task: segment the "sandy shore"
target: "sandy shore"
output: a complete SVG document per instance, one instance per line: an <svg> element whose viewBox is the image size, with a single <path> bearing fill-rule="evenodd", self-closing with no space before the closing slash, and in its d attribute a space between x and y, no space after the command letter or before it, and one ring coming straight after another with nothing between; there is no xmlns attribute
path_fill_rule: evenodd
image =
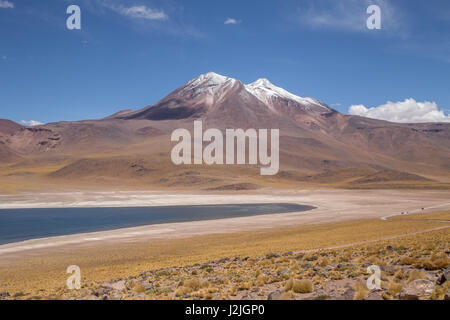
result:
<svg viewBox="0 0 450 320"><path fill-rule="evenodd" d="M201 235L230 233L313 224L328 223L363 219L384 218L406 212L410 214L422 212L429 213L450 210L450 196L448 191L398 191L388 190L352 191L340 190L300 191L267 190L243 194L203 194L148 192L92 192L25 194L0 196L0 209L19 208L96 207L123 207L177 205L262 203L294 203L315 206L315 210L304 212L247 217L206 221L164 224L85 234L39 239L0 246L0 256L3 260L16 257L37 256L40 252L63 251L69 248L99 246L107 244L149 241L155 239L171 239Z"/></svg>

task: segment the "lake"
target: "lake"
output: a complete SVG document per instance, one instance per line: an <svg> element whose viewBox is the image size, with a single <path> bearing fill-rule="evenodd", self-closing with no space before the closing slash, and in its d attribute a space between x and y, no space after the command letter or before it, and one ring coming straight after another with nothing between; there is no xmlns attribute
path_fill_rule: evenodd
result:
<svg viewBox="0 0 450 320"><path fill-rule="evenodd" d="M210 220L241 217L282 213L288 213L312 210L315 207L293 204L239 204L235 205L217 205L183 206L136 207L118 208L57 208L47 209L43 208L29 209L0 209L0 245L34 239L83 233L104 231L150 225L169 223Z"/></svg>

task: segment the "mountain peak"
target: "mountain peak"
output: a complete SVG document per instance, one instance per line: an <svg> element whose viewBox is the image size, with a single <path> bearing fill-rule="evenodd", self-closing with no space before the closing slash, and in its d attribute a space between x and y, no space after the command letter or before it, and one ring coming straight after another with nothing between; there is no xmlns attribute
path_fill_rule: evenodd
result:
<svg viewBox="0 0 450 320"><path fill-rule="evenodd" d="M231 109L239 113L251 112L260 113L268 112L282 115L300 112L311 112L316 113L330 110L326 105L312 98L302 98L274 85L267 78L261 78L250 84L244 85L241 81L212 72L208 72L200 75L174 91L155 105L133 112L126 112L122 114L114 115L114 117L132 119L166 120L181 119L192 117L199 117L211 112L224 112L229 115ZM268 110L262 109L263 104Z"/></svg>
<svg viewBox="0 0 450 320"><path fill-rule="evenodd" d="M212 71L199 75L202 76L207 77L220 78L225 79L229 78L229 77L222 75Z"/></svg>
<svg viewBox="0 0 450 320"><path fill-rule="evenodd" d="M294 95L282 88L275 85L265 78L261 78L248 85L245 86L252 91L256 91L260 93L263 93L275 96L290 98L290 99L297 98L304 99L302 98Z"/></svg>
<svg viewBox="0 0 450 320"><path fill-rule="evenodd" d="M327 108L321 103L314 99L310 98L304 98L293 94L284 89L273 84L266 78L261 78L248 85L246 85L246 89L263 102L267 105L272 105L272 98L278 98L290 100L295 101L303 105L312 106L318 106L322 108Z"/></svg>
<svg viewBox="0 0 450 320"><path fill-rule="evenodd" d="M207 72L209 73L202 74L199 76L190 81L191 82L202 83L206 82L216 84L220 84L234 79L218 74L214 72Z"/></svg>
<svg viewBox="0 0 450 320"><path fill-rule="evenodd" d="M261 78L257 80L251 84L249 85L252 86L256 87L265 86L273 86L273 84L266 78Z"/></svg>
<svg viewBox="0 0 450 320"><path fill-rule="evenodd" d="M180 93L182 95L187 94L196 96L206 94L214 95L218 93L222 93L236 84L238 80L231 78L212 72L208 72L197 77L188 82L183 88Z"/></svg>

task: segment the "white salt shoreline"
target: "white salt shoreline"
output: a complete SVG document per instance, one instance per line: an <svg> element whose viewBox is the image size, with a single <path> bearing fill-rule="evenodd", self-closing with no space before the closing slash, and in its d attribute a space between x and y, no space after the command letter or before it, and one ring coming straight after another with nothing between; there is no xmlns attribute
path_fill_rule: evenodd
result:
<svg viewBox="0 0 450 320"><path fill-rule="evenodd" d="M25 254L36 254L42 250L62 250L68 247L97 246L110 244L180 238L211 234L222 234L312 224L317 224L366 219L378 219L401 212L422 212L421 208L425 208L424 213L440 212L450 210L449 195L447 191L407 191L385 190L358 191L336 190L302 191L269 190L245 194L169 194L161 192L97 192L26 194L0 197L0 208L63 208L100 207L124 207L227 204L262 203L290 203L313 206L318 209L303 212L255 216L226 219L161 224L123 229L32 240L0 246L0 258L21 257Z"/></svg>

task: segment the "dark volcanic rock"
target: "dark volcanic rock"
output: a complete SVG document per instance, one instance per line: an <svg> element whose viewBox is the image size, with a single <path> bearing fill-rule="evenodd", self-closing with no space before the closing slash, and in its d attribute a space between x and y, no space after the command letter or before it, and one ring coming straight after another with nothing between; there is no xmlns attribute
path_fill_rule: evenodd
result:
<svg viewBox="0 0 450 320"><path fill-rule="evenodd" d="M445 282L450 280L450 268L448 268L443 271L443 272L439 277L437 281L437 284L440 285L444 284Z"/></svg>
<svg viewBox="0 0 450 320"><path fill-rule="evenodd" d="M280 300L283 293L282 291L278 290L277 291L271 292L268 296L268 300Z"/></svg>

